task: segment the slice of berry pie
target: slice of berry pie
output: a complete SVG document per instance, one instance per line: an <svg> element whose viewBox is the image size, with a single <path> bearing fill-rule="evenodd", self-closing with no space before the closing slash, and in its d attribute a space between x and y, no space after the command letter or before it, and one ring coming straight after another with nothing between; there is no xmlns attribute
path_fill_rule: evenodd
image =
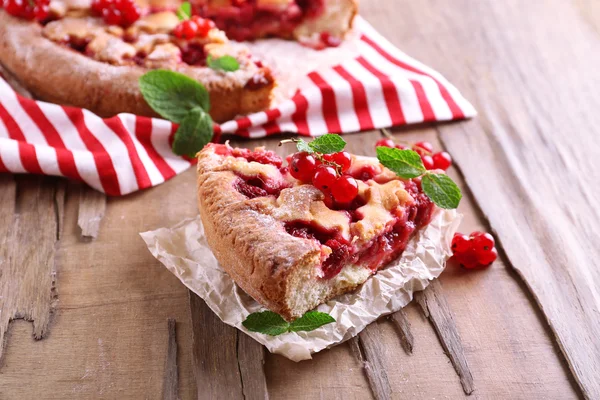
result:
<svg viewBox="0 0 600 400"><path fill-rule="evenodd" d="M331 154L300 152L289 157L287 165L275 153L259 148L253 151L211 143L198 154L198 198L200 214L209 244L221 265L241 288L266 307L290 320L300 317L307 311L336 296L353 290L394 259L400 256L415 233L429 223L436 206L422 190L420 179L402 179L375 158L355 156L342 151Z"/></svg>

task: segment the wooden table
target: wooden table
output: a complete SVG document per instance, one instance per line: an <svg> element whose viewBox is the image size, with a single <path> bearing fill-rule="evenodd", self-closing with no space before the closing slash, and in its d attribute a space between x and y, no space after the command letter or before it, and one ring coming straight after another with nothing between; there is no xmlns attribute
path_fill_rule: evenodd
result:
<svg viewBox="0 0 600 400"><path fill-rule="evenodd" d="M479 398L600 398L600 250L600 188L600 143L593 135L600 125L600 3L595 0L468 0L440 1L381 0L363 2L362 15L404 51L445 74L474 104L481 115L468 122L403 128L392 131L401 141L428 140L452 153L458 166L449 172L467 194L459 210L466 216L461 231L492 230L499 240L500 258L488 271L466 272L450 265L440 279L392 319L383 319L369 326L357 339L316 355L313 360L297 363L266 353L257 343L221 322L149 253L137 233L174 224L197 213L193 169L159 187L122 198L108 198L78 184L55 178L0 175L0 345L0 399L131 398L267 398L460 398L469 393ZM352 151L370 155L380 131L346 136ZM235 144L276 148L277 139Z"/></svg>

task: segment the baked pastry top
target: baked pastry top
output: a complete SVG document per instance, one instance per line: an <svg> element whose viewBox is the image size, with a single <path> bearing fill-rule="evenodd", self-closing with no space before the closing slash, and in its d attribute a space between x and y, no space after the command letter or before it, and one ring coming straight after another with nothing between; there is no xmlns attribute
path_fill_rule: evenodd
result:
<svg viewBox="0 0 600 400"><path fill-rule="evenodd" d="M331 203L321 191L311 184L304 184L292 177L282 159L272 152L259 148L254 151L211 144L198 154L198 198L200 212L209 243L221 265L243 289L263 305L287 319L294 319L331 298L354 289L378 270L400 255L415 232L429 223L434 207L430 199L421 192L419 180L403 180L372 158L352 156L351 166L345 173L355 178L358 183L358 195L351 203L342 205Z"/></svg>

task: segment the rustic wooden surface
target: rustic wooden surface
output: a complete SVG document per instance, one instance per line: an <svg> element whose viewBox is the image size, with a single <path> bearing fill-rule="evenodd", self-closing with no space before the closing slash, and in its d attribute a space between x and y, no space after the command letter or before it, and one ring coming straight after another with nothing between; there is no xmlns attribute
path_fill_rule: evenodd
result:
<svg viewBox="0 0 600 400"><path fill-rule="evenodd" d="M600 219L594 206L600 198L596 185L599 177L594 164L600 145L591 138L600 115L596 96L600 16L594 1L541 0L537 2L457 0L451 4L434 1L363 1L362 14L400 48L443 73L472 101L481 114L470 122L396 129L394 135L406 141L427 140L450 149L469 185L454 167L450 172L466 194L459 210L466 215L460 230L493 229L501 243L501 258L489 270L469 273L450 265L440 279L447 309L438 321L451 314L475 387L473 395L479 398L598 398L598 339L598 301L593 288L598 285L597 247ZM353 341L315 355L314 360L298 363L259 351L247 337L215 320L214 316L147 252L138 232L170 225L196 214L194 173L191 169L157 188L118 199L108 199L97 240L82 240L79 226L80 187L53 179L0 177L0 340L10 318L34 319L33 324L18 319L9 324L0 364L0 399L25 398L162 398L169 345L168 317L177 320L179 398L337 398L341 399L386 398L460 398L466 395L434 328L415 303L402 310L413 340L412 354L405 353L396 321L381 319ZM347 136L350 150L371 155L378 131ZM275 140L237 143L248 147L261 143L282 153Z"/></svg>

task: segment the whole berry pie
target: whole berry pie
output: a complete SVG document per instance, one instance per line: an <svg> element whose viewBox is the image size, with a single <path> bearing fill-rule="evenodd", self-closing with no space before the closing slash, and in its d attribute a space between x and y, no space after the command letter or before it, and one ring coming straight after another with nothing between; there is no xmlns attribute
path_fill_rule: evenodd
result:
<svg viewBox="0 0 600 400"><path fill-rule="evenodd" d="M328 26L315 22L313 33L306 25L332 13L324 0L301 0L286 2L261 0L247 1L213 1L191 7L192 15L182 19L178 12L182 3L178 0L0 0L0 62L37 97L43 100L90 109L103 117L129 111L138 115L157 116L143 99L138 86L138 78L151 69L165 69L180 72L201 82L208 90L211 102L210 114L215 121L220 122L245 114L268 109L276 83L270 68L252 56L246 47L238 45L232 46L226 34L219 27L225 28L239 40L273 35L292 38L303 28L307 34L329 35ZM224 16L239 13L246 15L241 21L257 21L266 28L258 31L254 27L251 34L241 35L232 27L235 21ZM226 57L234 57L238 64L236 70L211 68L210 61ZM341 25L349 27L351 21L345 13ZM344 32L336 29L335 36L341 38ZM272 28L266 29L267 15Z"/></svg>
<svg viewBox="0 0 600 400"><path fill-rule="evenodd" d="M436 206L422 191L419 179L402 179L374 158L350 155L344 151L316 158L305 152L294 153L286 162L274 153L260 148L253 150L233 148L226 144L210 144L198 154L198 198L200 214L209 244L221 265L240 287L266 307L289 320L295 319L327 300L354 289L391 261L400 256L415 233L429 223Z"/></svg>

